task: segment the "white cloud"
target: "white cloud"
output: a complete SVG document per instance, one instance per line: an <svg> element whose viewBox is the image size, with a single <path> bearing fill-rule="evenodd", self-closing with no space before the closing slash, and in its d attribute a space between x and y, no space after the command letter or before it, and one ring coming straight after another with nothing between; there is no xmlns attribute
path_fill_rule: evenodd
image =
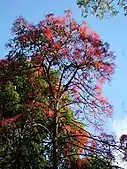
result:
<svg viewBox="0 0 127 169"><path fill-rule="evenodd" d="M126 115L123 119L115 120L112 122L112 126L113 130L116 134L117 138L119 139L122 134L127 134L127 117Z"/></svg>

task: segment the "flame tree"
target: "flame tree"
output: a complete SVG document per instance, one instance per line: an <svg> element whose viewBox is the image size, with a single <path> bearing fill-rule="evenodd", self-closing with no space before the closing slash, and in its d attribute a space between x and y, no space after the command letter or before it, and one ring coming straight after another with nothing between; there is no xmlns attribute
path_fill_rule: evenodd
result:
<svg viewBox="0 0 127 169"><path fill-rule="evenodd" d="M114 71L114 54L109 50L109 46L107 43L103 43L98 34L87 26L86 22L78 24L71 15L71 11L67 10L64 17L57 17L52 14L47 15L45 19L36 24L29 24L24 18L20 17L15 21L12 29L13 37L7 45L9 52L5 60L1 60L0 65L0 84L1 95L0 109L1 113L1 125L12 122L22 119L20 123L23 123L24 119L26 120L22 126L26 125L27 130L31 125L34 131L39 131L47 134L42 139L40 143L49 148L42 152L51 167L56 169L66 162L68 166L74 158L78 158L82 155L85 156L84 161L86 161L89 153L92 152L96 145L96 141L92 139L90 133L85 130L82 122L93 127L97 130L101 130L106 118L112 114L112 106L103 95L102 86L106 81L109 81ZM38 112L41 113L42 120L38 120L37 116ZM32 133L29 129L29 136ZM31 122L27 127L27 122ZM4 98L9 98L8 100Z"/></svg>

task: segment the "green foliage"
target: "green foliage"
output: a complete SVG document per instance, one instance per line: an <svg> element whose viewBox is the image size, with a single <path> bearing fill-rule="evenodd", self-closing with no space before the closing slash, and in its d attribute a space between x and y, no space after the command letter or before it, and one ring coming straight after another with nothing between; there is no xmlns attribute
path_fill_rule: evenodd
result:
<svg viewBox="0 0 127 169"><path fill-rule="evenodd" d="M44 148L46 148L46 146L44 147L42 142L45 137L43 128L39 129L37 128L39 127L34 127L31 122L32 121L31 117L32 118L30 114L27 118L23 119L17 119L17 121L16 122L12 124L8 124L6 128L6 126L1 130L0 134L2 133L1 141L3 144L1 149L0 150L0 168L3 169L9 169L13 168L17 169L19 168L23 169L25 166L25 169L32 169L30 168L40 169L44 168L46 165L46 158L44 154Z"/></svg>
<svg viewBox="0 0 127 169"><path fill-rule="evenodd" d="M83 16L86 17L90 14L91 14L102 19L102 18L106 17L115 16L119 13L121 7L122 9L123 7L124 13L126 16L127 14L127 1L125 0L109 0L111 1L107 0L77 0L77 5L81 8L83 9Z"/></svg>
<svg viewBox="0 0 127 169"><path fill-rule="evenodd" d="M93 155L95 156L90 157L87 164L86 163L85 169L94 169L92 168L97 169L112 169L111 163L106 159L98 156Z"/></svg>
<svg viewBox="0 0 127 169"><path fill-rule="evenodd" d="M5 85L3 86L0 86L0 101L1 111L3 112L4 116L9 116L9 112L10 113L14 115L16 111L18 111L20 108L20 103L19 105L20 100L20 96L17 92L16 90L16 86L12 84L14 83L10 82Z"/></svg>

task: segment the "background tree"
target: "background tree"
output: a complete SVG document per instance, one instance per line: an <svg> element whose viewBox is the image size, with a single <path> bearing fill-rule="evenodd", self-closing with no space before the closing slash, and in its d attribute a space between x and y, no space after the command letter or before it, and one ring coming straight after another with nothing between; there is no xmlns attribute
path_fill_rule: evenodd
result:
<svg viewBox="0 0 127 169"><path fill-rule="evenodd" d="M1 138L2 145L1 154L2 152L1 159L1 168L25 168L23 167L32 168L47 168L47 166L50 166L50 161L48 160L52 155L51 147L52 121L52 113L51 109L45 106L43 101L47 101L50 94L47 90L47 86L46 82L42 76L38 76L38 70L28 69L28 65L33 64L29 61L26 61L25 58L21 58L17 61L11 62L11 64L6 60L1 60L2 65L1 66L1 72L0 70L1 76L1 106L5 108L1 115L2 120L1 121L1 128L2 126L1 133L2 137ZM65 124L69 125L70 121L74 118L72 110L67 107L63 109L65 110L64 114ZM53 71L50 72L50 77L52 77L52 81L57 79L57 73ZM15 65L18 68L24 67L24 65L26 66L24 70L14 71ZM34 83L31 87L30 82L31 78L34 78ZM64 148L64 144L59 150L62 152ZM19 97L13 97L11 97L15 95ZM49 158L45 159L47 155ZM4 64L8 62L8 65ZM41 71L39 68L39 74ZM59 125L59 129L61 128Z"/></svg>
<svg viewBox="0 0 127 169"><path fill-rule="evenodd" d="M125 0L77 0L77 5L84 10L81 11L83 12L83 16L86 17L90 14L94 15L102 19L102 18L112 16L116 16L119 12L121 9L121 7L124 12L125 17L127 14L127 1Z"/></svg>
<svg viewBox="0 0 127 169"><path fill-rule="evenodd" d="M1 100L0 104L1 108L1 122L2 128L9 120L9 123L15 121L14 125L19 131L12 129L14 136L12 136L10 129L7 124L9 135L5 134L4 138L7 142L7 147L12 139L12 143L8 146L16 148L16 151L11 151L20 153L19 148L27 145L26 140L29 141L25 157L20 154L19 158L16 162L15 168L23 168L23 166L26 162L33 166L26 165L33 168L36 161L36 157L31 157L31 153L36 156L37 153L42 155L38 157L43 158L43 163L37 162L41 165L37 168L44 166L56 169L59 165L59 168L71 167L73 161L75 161L79 159L81 155L84 156L84 160L87 161L87 157L92 153L101 154L105 157L108 157L109 151L105 151L106 147L103 140L98 145L98 149L95 149L96 143L100 141L87 131L84 128L83 121L86 125L89 124L97 130L102 132L102 126L105 122L105 119L112 114L112 106L103 95L102 86L103 83L110 80L114 70L114 57L113 53L109 51L109 46L107 43L103 43L98 34L90 29L85 22L78 24L71 16L71 11L66 11L65 17L56 17L52 14L48 14L46 18L35 25L29 24L25 19L21 17L16 20L13 27L13 36L7 45L10 50L8 55L5 60L1 60L0 65L0 74ZM19 146L15 146L13 139L18 136ZM19 165L19 160L21 156L23 160L23 163ZM10 151L5 146L4 150ZM8 97L8 101L4 99ZM34 145L36 147L31 150ZM36 136L37 132L39 136Z"/></svg>

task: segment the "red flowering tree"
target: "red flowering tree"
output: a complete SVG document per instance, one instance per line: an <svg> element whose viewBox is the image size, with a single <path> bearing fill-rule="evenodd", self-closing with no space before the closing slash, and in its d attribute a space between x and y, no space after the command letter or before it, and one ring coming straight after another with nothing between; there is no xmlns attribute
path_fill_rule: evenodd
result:
<svg viewBox="0 0 127 169"><path fill-rule="evenodd" d="M36 25L30 24L23 18L21 17L16 20L13 27L13 37L7 45L10 50L6 60L0 62L1 71L0 78L6 78L1 81L1 86L13 80L13 84L11 84L12 90L20 91L20 97L16 94L15 105L14 110L9 109L9 115L24 114L24 111L32 114L32 120L38 109L42 113L45 123L43 123L36 121L32 122L34 127L39 127L46 128L48 133L47 138L51 143L50 152L51 152L47 158L53 167L55 169L63 163L67 162L69 166L73 158L79 159L80 155L88 156L89 152L92 152L96 145L96 138L94 141L91 134L85 130L81 121L88 125L102 131L102 126L105 122L105 119L112 114L112 106L103 95L102 86L106 81L109 81L114 71L114 54L109 50L109 46L107 43L103 43L98 34L87 26L86 21L79 24L71 17L71 11L66 11L64 17L57 17L52 14L47 15L47 17ZM1 111L2 117L5 117L8 110L4 110L7 106L2 103L1 106ZM19 83L20 80L19 75L23 77L22 84ZM15 78L19 78L17 84ZM83 161L88 161L85 157Z"/></svg>

